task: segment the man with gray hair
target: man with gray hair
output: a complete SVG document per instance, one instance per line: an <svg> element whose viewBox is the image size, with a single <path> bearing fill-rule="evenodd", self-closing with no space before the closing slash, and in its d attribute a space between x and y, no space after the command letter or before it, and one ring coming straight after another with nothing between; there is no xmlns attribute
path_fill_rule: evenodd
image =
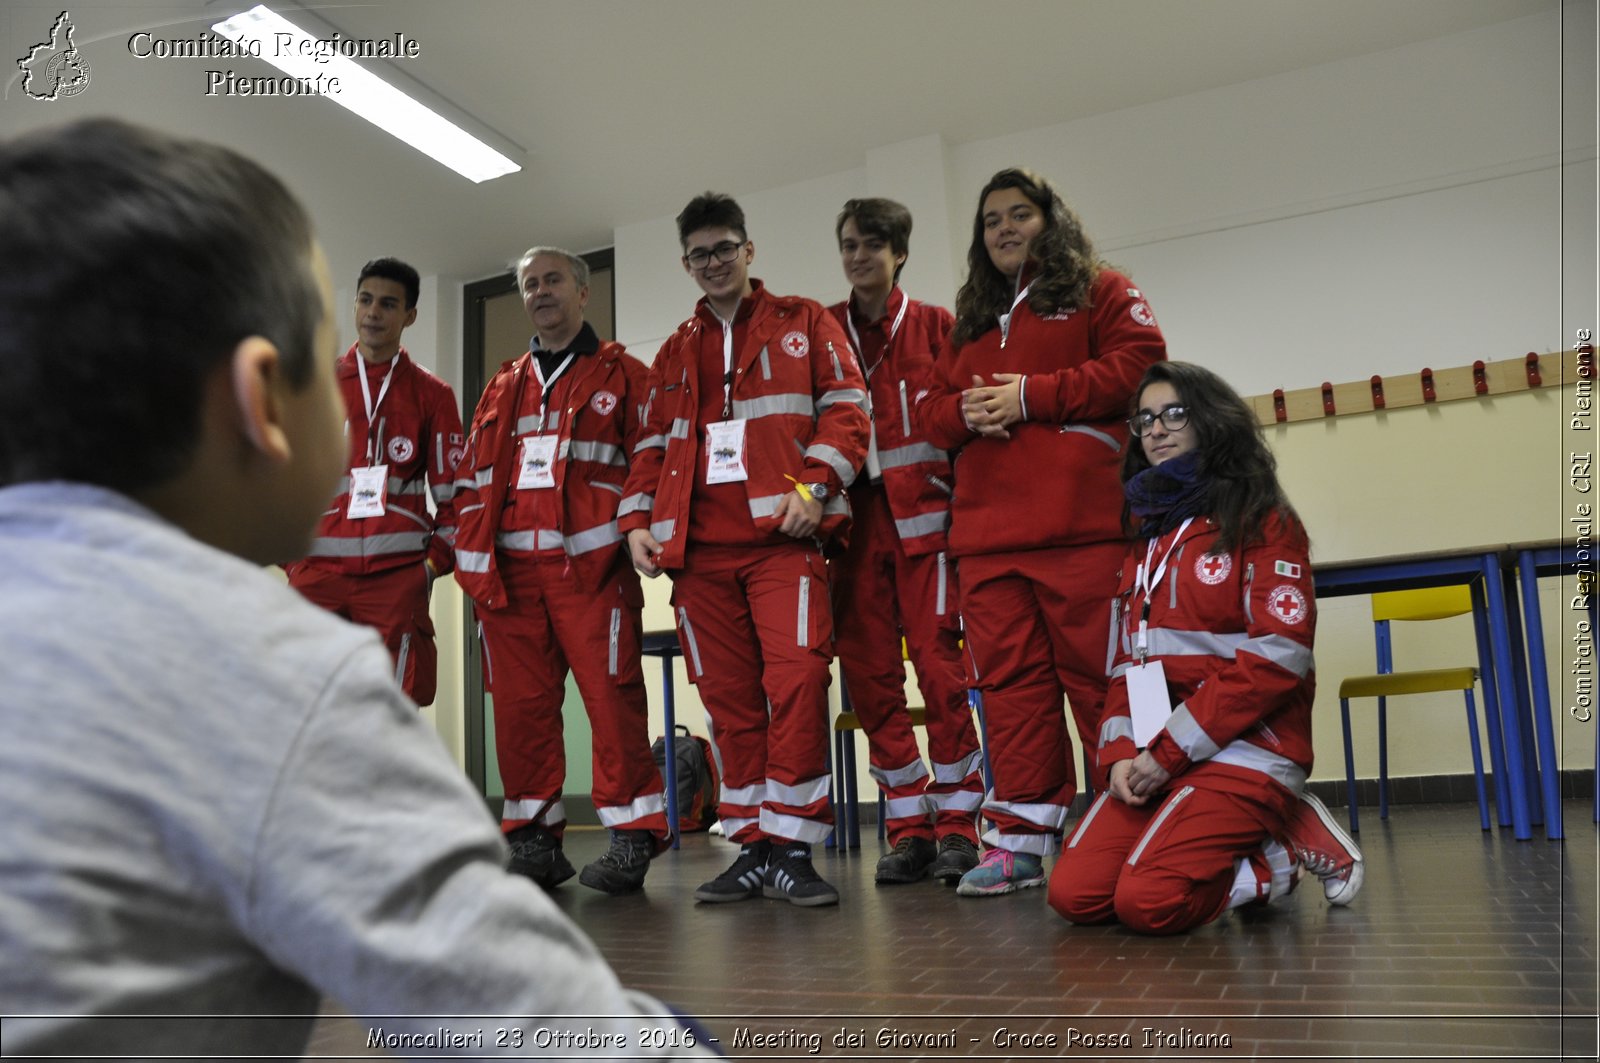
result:
<svg viewBox="0 0 1600 1063"><path fill-rule="evenodd" d="M661 780L651 756L641 655L643 594L617 529L617 510L640 428L646 368L615 342L601 341L582 315L589 296L589 268L581 257L557 248L534 247L517 264L518 287L534 331L527 353L503 366L486 388L474 415L465 457L457 471L459 529L456 544L457 582L474 601L480 626L486 686L493 695L497 754L506 799L500 822L511 846L511 869L550 889L575 873L562 851L565 767L562 708L568 670L574 675L593 729L593 799L601 822L612 832L608 851L582 870L581 883L613 895L640 889L652 858L669 840Z"/></svg>

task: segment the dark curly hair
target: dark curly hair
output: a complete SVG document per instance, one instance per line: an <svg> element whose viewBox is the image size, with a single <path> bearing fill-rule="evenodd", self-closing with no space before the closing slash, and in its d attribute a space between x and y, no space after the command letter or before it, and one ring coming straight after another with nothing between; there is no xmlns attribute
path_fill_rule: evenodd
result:
<svg viewBox="0 0 1600 1063"><path fill-rule="evenodd" d="M959 347L997 326L997 316L1009 311L1015 292L1013 282L994 266L984 239L984 202L993 191L1011 188L1019 190L1043 213L1045 227L1029 248L1029 259L1037 265L1027 305L1040 317L1066 309L1089 307L1091 286L1105 264L1096 254L1078 216L1045 178L1026 169L1012 168L998 171L980 191L968 256L968 277L956 296L954 346Z"/></svg>
<svg viewBox="0 0 1600 1063"><path fill-rule="evenodd" d="M1209 482L1205 512L1216 522L1219 532L1212 553L1223 553L1262 539L1263 527L1275 512L1298 527L1300 520L1288 501L1277 478L1275 457L1268 447L1254 410L1218 374L1192 363L1169 361L1151 364L1140 381L1129 409L1130 415L1138 410L1141 396L1148 387L1161 381L1170 384L1189 413L1188 427L1196 433L1199 474ZM1137 438L1131 438L1122 468L1123 483L1152 466ZM1125 500L1122 515L1123 530L1132 537L1138 528Z"/></svg>

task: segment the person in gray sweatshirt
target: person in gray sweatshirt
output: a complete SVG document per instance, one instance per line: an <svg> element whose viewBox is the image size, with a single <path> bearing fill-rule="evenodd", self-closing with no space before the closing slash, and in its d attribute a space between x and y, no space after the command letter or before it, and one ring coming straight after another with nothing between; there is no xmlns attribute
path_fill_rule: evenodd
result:
<svg viewBox="0 0 1600 1063"><path fill-rule="evenodd" d="M626 990L592 944L530 881L505 873L506 848L483 803L399 687L378 637L312 606L260 566L300 556L341 472L344 452L328 275L305 211L277 178L235 152L110 120L47 127L0 143L0 574L0 735L0 1012L7 1054L217 1057L301 1055L323 995L369 1021L369 1043L411 1055L693 1057L714 1054L698 1029L653 999Z"/></svg>

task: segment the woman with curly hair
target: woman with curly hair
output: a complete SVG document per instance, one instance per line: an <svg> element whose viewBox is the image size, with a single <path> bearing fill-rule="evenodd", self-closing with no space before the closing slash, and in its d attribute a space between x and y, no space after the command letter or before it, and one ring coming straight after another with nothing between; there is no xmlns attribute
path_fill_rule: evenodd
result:
<svg viewBox="0 0 1600 1063"><path fill-rule="evenodd" d="M1178 933L1215 919L1228 909L1273 900L1292 889L1303 867L1321 878L1329 902L1348 905L1362 884L1363 864L1355 844L1304 786L1313 761L1311 715L1316 683L1312 649L1316 615L1307 534L1278 483L1273 459L1250 407L1216 374L1185 362L1152 365L1140 386L1128 425L1136 439L1124 459L1124 522L1134 534L1112 610L1113 675L1099 738L1098 764L1109 773L1109 786L1079 822L1052 874L1048 900L1064 917L1083 924L1117 920L1140 933Z"/></svg>
<svg viewBox="0 0 1600 1063"><path fill-rule="evenodd" d="M1099 260L1076 215L1046 180L1023 169L998 172L981 191L969 255L969 277L959 293L950 353L941 359L933 386L917 405L916 416L933 444L957 454L949 549L958 558L970 678L983 696L994 783L982 809L990 822L985 859L959 882L962 895L989 896L1044 884L1042 858L1057 848L1077 785L1061 699L1067 695L1081 741L1095 742L1106 688L1106 617L1122 552L1118 463L1126 437L1125 409L1144 370L1165 358L1165 342L1147 303L1128 278Z"/></svg>

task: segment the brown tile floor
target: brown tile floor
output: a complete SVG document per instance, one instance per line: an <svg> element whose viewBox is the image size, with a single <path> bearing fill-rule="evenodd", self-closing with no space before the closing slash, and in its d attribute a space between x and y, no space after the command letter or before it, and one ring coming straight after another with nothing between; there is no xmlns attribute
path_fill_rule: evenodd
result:
<svg viewBox="0 0 1600 1063"><path fill-rule="evenodd" d="M960 898L935 883L874 888L875 839L858 854L822 853L816 865L844 894L839 908L801 910L773 900L709 907L692 902L692 889L732 861L733 846L701 834L657 860L643 893L611 899L570 882L557 890L559 905L592 936L626 983L704 1017L732 1054L743 1058L1004 1059L1040 1058L1328 1059L1595 1059L1597 994L1597 846L1587 803L1567 806L1567 842L1513 842L1508 831L1480 832L1469 804L1398 808L1387 824L1365 817L1366 888L1351 908L1331 909L1312 879L1280 910L1227 917L1177 939L1140 938L1113 927L1073 927L1049 912L1042 889L985 901ZM313 1057L360 1056L365 1027L329 1009L310 1048ZM578 866L604 849L603 832L573 831L566 848ZM740 1033L780 1035L780 1047L732 1047ZM954 1046L917 1047L914 1036L942 1036ZM1082 1038L1123 1038L1130 1044L1095 1047ZM841 1033L865 1043L834 1045ZM1021 1036L1047 1039L1030 1048Z"/></svg>

